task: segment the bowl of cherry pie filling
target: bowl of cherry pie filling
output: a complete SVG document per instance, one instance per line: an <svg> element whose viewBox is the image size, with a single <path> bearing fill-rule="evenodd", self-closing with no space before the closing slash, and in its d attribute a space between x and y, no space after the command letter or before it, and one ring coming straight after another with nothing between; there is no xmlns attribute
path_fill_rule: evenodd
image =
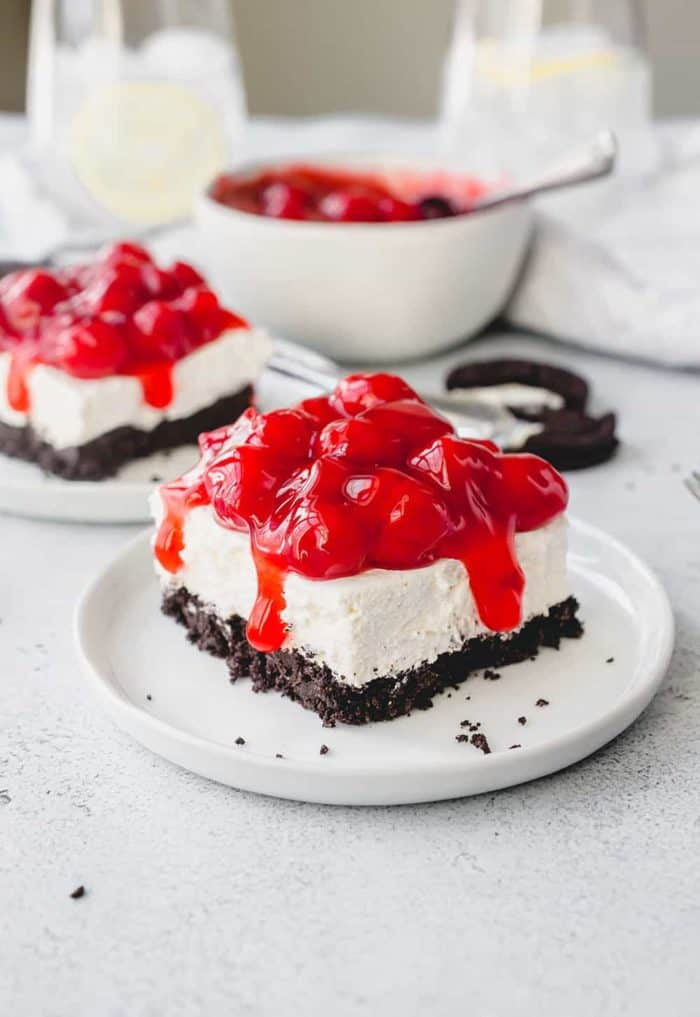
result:
<svg viewBox="0 0 700 1017"><path fill-rule="evenodd" d="M91 263L51 268L40 267L16 271L0 279L0 454L35 463L45 472L69 480L103 480L133 461L195 443L200 432L233 420L251 404L252 387L271 350L269 337L222 304L195 267L180 261L160 267L142 246L124 241L102 250Z"/></svg>
<svg viewBox="0 0 700 1017"><path fill-rule="evenodd" d="M274 331L308 344L343 362L395 362L432 354L458 343L480 331L501 310L511 290L527 246L532 214L527 202L512 202L490 209L471 211L475 202L491 185L470 175L395 159L356 156L248 164L218 176L198 200L196 213L208 267L220 290L247 314Z"/></svg>

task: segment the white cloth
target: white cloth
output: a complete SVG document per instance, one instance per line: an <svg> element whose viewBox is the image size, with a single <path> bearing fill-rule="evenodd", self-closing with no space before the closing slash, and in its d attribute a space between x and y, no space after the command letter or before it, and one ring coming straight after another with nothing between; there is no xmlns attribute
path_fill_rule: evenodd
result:
<svg viewBox="0 0 700 1017"><path fill-rule="evenodd" d="M692 123L658 129L659 156L656 171L643 175L626 174L576 192L538 213L536 230L528 261L505 315L512 324L610 354L653 361L672 366L700 368L700 126Z"/></svg>

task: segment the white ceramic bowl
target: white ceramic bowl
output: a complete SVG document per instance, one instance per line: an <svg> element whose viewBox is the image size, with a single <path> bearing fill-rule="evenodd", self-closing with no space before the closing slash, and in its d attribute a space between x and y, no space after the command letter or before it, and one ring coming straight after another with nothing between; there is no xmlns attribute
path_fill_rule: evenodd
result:
<svg viewBox="0 0 700 1017"><path fill-rule="evenodd" d="M278 220L236 210L215 201L206 192L198 200L196 211L205 266L218 291L242 313L280 335L306 343L341 361L396 361L431 354L476 334L502 309L513 285L528 242L532 213L527 203L514 203L471 215L429 221L383 224L339 223ZM304 160L311 162L378 170L398 161L354 156ZM250 175L272 163L268 161L235 168L237 174ZM411 169L432 167L411 162ZM275 160L275 165L299 160Z"/></svg>

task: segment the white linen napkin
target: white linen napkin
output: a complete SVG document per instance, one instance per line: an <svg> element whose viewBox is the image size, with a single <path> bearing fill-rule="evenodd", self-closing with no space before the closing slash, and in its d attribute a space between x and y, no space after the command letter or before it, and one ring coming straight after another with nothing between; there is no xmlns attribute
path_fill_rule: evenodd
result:
<svg viewBox="0 0 700 1017"><path fill-rule="evenodd" d="M578 190L539 211L530 256L504 315L513 325L614 355L637 358L677 367L700 368L700 125L683 124L656 131L659 151L656 169L644 175L622 174L607 182Z"/></svg>

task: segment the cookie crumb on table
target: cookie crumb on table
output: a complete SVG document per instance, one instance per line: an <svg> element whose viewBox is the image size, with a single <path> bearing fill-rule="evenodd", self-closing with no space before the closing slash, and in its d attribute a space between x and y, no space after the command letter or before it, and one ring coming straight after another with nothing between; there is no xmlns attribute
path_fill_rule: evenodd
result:
<svg viewBox="0 0 700 1017"><path fill-rule="evenodd" d="M485 754L491 754L491 749L486 736L482 733L474 733L471 737L471 744L482 751Z"/></svg>

